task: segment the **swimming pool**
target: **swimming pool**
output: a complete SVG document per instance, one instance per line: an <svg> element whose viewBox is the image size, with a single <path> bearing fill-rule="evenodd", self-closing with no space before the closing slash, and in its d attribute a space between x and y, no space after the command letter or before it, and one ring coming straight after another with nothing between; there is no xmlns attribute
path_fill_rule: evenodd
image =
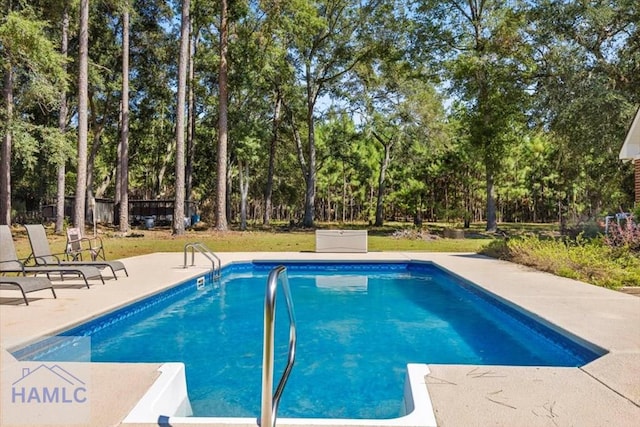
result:
<svg viewBox="0 0 640 427"><path fill-rule="evenodd" d="M291 263L287 265L299 324L298 358L281 404L279 415L283 417L390 418L401 415L403 384L407 363L458 363L551 366L580 366L598 355L497 301L475 287L428 263ZM183 284L153 298L66 332L65 335L92 335L92 361L182 361L186 362L189 396L196 415L254 416L259 412L262 312L266 276L276 262L233 264L225 268L220 286L208 284L198 291L194 282ZM57 359L59 352L35 354L39 361ZM32 357L27 349L13 354L19 358ZM280 335L281 352L286 353L286 341ZM224 387L217 390L210 385L224 383ZM236 329L225 329L226 323Z"/></svg>

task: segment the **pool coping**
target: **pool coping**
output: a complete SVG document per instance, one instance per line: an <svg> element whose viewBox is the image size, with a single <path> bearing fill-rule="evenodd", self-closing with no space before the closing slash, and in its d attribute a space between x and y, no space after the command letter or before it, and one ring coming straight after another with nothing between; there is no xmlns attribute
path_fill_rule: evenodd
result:
<svg viewBox="0 0 640 427"><path fill-rule="evenodd" d="M224 265L234 261L268 260L401 261L417 260L431 262L475 284L509 305L520 307L543 322L553 325L608 351L606 355L580 368L530 368L430 365L426 383L439 425L462 425L477 424L512 425L515 419L522 425L546 425L541 423L567 423L575 425L601 425L614 417L617 425L632 425L640 419L640 378L632 372L640 372L640 298L539 272L522 266L473 254L414 252L370 252L365 254L293 252L218 253ZM123 259L131 276L107 281L107 285L95 284L89 290L78 287L57 289L57 301L44 293L32 293L30 306L0 303L0 362L4 371L17 362L6 350L70 327L199 275L210 269L210 262L198 256L195 268L182 269L182 253L160 253ZM127 394L108 415L109 425L119 425L143 394L138 390ZM158 375L157 366L143 364L130 367L125 382L139 384L153 382ZM107 374L122 368L112 363L93 368ZM109 388L109 384L96 384L98 391ZM3 303L10 294L2 290ZM97 418L106 415L98 408ZM108 399L105 394L99 394L101 400Z"/></svg>

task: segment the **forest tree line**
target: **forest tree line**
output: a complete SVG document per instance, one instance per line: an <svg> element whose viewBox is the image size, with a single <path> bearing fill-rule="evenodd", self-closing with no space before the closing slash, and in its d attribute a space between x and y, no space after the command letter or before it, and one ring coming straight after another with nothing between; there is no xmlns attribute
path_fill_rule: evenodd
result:
<svg viewBox="0 0 640 427"><path fill-rule="evenodd" d="M499 221L549 222L585 219L633 207L633 170L618 160L618 153L640 101L640 3L636 0L319 0L3 0L0 37L3 85L0 197L0 223L9 224L17 214L75 196L74 225L84 226L87 207L93 198L111 198L119 208L120 229L127 232L129 199L175 199L173 232L184 233L184 201L197 202L204 220L224 231L232 221L244 229L249 220L267 225L273 220L288 220L309 228L317 221L366 221L379 226L388 220L486 222L488 231L495 230ZM64 213L59 207L56 229L62 230Z"/></svg>

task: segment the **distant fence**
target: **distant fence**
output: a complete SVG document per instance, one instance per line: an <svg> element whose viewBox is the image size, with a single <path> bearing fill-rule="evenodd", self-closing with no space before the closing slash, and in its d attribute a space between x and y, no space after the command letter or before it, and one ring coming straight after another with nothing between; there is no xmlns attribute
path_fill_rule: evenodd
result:
<svg viewBox="0 0 640 427"><path fill-rule="evenodd" d="M100 199L96 198L93 210L89 207L86 212L86 221L93 224L94 212L96 223L112 224L114 220L114 201L107 199ZM56 217L57 204L43 205L41 215L44 221L55 221ZM72 218L74 213L75 205L75 198L71 197L65 197L64 216L68 218Z"/></svg>
<svg viewBox="0 0 640 427"><path fill-rule="evenodd" d="M174 200L129 200L129 224L140 224L144 222L145 218L153 217L156 225L167 225L171 224L173 216L174 204ZM102 224L113 224L118 215L114 201L109 199L95 199L95 204L92 211L90 206L87 212L86 222L93 223L94 213L96 222ZM43 205L41 216L44 221L55 221L56 217L56 204ZM64 215L68 218L72 218L74 213L75 199L72 197L66 197L65 202ZM190 218L197 213L197 202L187 201L185 204L185 218Z"/></svg>

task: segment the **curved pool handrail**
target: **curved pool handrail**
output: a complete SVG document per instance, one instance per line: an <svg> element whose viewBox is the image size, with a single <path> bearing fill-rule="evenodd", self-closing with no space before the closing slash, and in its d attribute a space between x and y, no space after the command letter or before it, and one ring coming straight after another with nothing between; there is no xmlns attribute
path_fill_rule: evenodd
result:
<svg viewBox="0 0 640 427"><path fill-rule="evenodd" d="M219 257L209 248L205 244L201 242L191 242L185 244L184 249L184 268L188 268L187 259L187 254L189 249L191 249L191 266L195 265L195 251L198 250L202 254L210 261L212 262L212 275L213 279L219 279L221 272L221 261ZM215 265L217 260L217 266Z"/></svg>
<svg viewBox="0 0 640 427"><path fill-rule="evenodd" d="M264 322L263 366L262 385L262 394L260 426L265 427L274 427L276 423L277 413L279 402L295 360L296 340L296 323L293 302L291 296L286 267L280 265L271 270L267 282L265 299ZM282 285L286 302L290 325L289 330L289 347L287 364L276 389L272 396L273 384L274 358L274 338L275 306L279 278Z"/></svg>

